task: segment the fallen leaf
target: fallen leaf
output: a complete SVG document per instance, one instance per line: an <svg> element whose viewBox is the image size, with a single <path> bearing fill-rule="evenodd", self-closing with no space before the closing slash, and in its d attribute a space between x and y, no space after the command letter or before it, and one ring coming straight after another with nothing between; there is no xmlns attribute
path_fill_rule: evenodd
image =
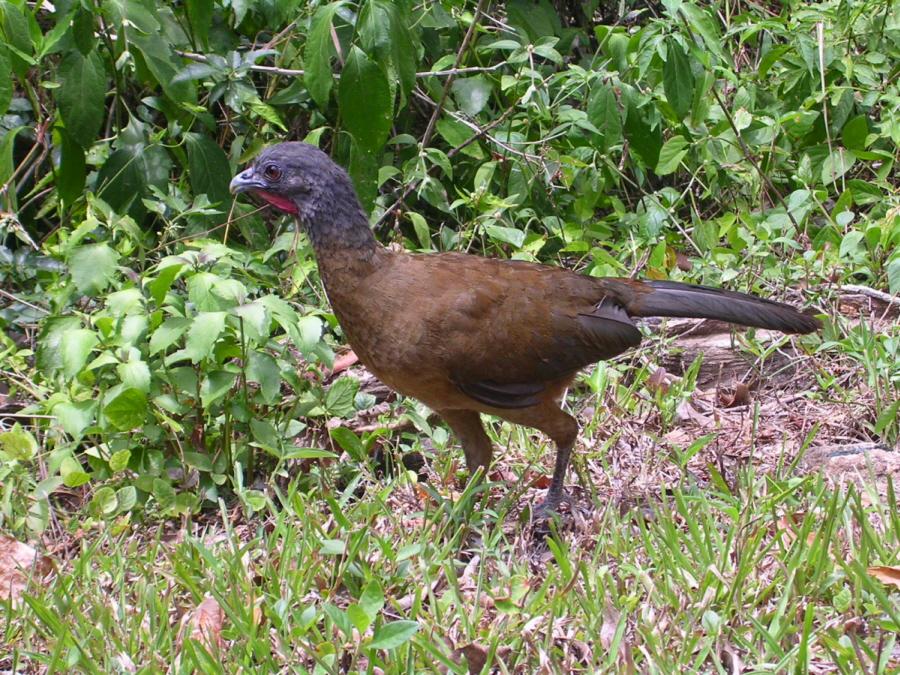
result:
<svg viewBox="0 0 900 675"><path fill-rule="evenodd" d="M611 647L617 630L620 617L620 613L613 605L606 605L603 610L603 620L600 631L600 642L603 648L607 650Z"/></svg>
<svg viewBox="0 0 900 675"><path fill-rule="evenodd" d="M482 647L474 643L461 647L460 650L467 662L469 673L476 675L482 671L487 662L488 652Z"/></svg>
<svg viewBox="0 0 900 675"><path fill-rule="evenodd" d="M29 578L43 578L50 572L50 560L45 557L39 557L36 550L30 546L7 536L0 535L0 603L9 599L14 607L20 605L21 597L27 586Z"/></svg>
<svg viewBox="0 0 900 675"><path fill-rule="evenodd" d="M192 611L186 613L182 620L182 639L185 632L190 630L188 637L202 644L209 652L214 654L223 648L221 633L224 621L224 612L216 600L211 596L207 595L199 605Z"/></svg>
<svg viewBox="0 0 900 675"><path fill-rule="evenodd" d="M355 365L360 360L353 350L347 352L336 357L331 370L330 377L333 377Z"/></svg>
<svg viewBox="0 0 900 675"><path fill-rule="evenodd" d="M646 385L647 389L654 393L666 394L668 392L672 378L663 367L659 367L646 379Z"/></svg>
<svg viewBox="0 0 900 675"><path fill-rule="evenodd" d="M751 400L750 390L747 384L738 381L735 386L733 393L719 392L719 401L722 406L728 408L749 404Z"/></svg>
<svg viewBox="0 0 900 675"><path fill-rule="evenodd" d="M680 251L676 251L675 255L677 268L681 270L686 272L691 270L693 266L692 262L685 253Z"/></svg>
<svg viewBox="0 0 900 675"><path fill-rule="evenodd" d="M900 589L900 567L892 566L872 566L867 568L867 571L869 575L888 585L892 585L899 589Z"/></svg>

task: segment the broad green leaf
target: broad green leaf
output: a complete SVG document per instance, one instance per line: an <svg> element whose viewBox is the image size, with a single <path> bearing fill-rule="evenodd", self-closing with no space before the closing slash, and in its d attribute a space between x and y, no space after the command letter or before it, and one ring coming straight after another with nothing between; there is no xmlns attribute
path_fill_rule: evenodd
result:
<svg viewBox="0 0 900 675"><path fill-rule="evenodd" d="M376 631L371 642L368 646L372 649L381 649L388 650L396 648L406 643L419 630L419 624L415 621L400 620L388 623L383 625Z"/></svg>
<svg viewBox="0 0 900 675"><path fill-rule="evenodd" d="M312 20L311 26L304 51L304 79L311 97L321 109L325 109L328 104L330 91L333 85L333 76L331 62L336 55L332 37L333 20L336 12L343 3L339 2L333 2L318 8Z"/></svg>
<svg viewBox="0 0 900 675"><path fill-rule="evenodd" d="M122 391L104 406L103 413L110 424L121 431L128 431L144 424L148 410L146 394L138 389L130 388Z"/></svg>
<svg viewBox="0 0 900 675"><path fill-rule="evenodd" d="M322 333L322 320L315 316L300 317L296 324L299 340L297 347L306 352L313 350L320 340Z"/></svg>
<svg viewBox="0 0 900 675"><path fill-rule="evenodd" d="M213 403L225 396L232 388L237 379L237 373L225 371L217 370L209 373L207 377L202 380L201 387L201 402L204 408L208 408Z"/></svg>
<svg viewBox="0 0 900 675"><path fill-rule="evenodd" d="M270 317L265 305L258 299L250 303L240 305L231 309L232 313L241 318L244 333L246 337L253 341L258 343L264 341L269 335Z"/></svg>
<svg viewBox="0 0 900 675"><path fill-rule="evenodd" d="M56 184L61 200L67 205L71 205L76 199L82 195L85 186L86 172L85 152L79 144L73 140L66 129L60 129L61 142L60 165Z"/></svg>
<svg viewBox="0 0 900 675"><path fill-rule="evenodd" d="M150 388L151 376L150 370L146 362L137 360L120 363L117 367L117 372L122 383L126 387L137 389L145 393L149 393Z"/></svg>
<svg viewBox="0 0 900 675"><path fill-rule="evenodd" d="M631 96L628 101L626 118L624 126L625 135L628 140L631 149L643 162L648 167L653 167L657 165L662 144L662 132L659 124L648 119L652 111L652 106L638 107L637 103Z"/></svg>
<svg viewBox="0 0 900 675"><path fill-rule="evenodd" d="M490 224L485 224L484 228L487 234L494 240L509 244L517 248L521 248L525 240L525 232L519 229Z"/></svg>
<svg viewBox="0 0 900 675"><path fill-rule="evenodd" d="M409 94L415 84L415 78L417 61L415 48L412 41L413 32L410 27L411 20L407 3L387 0L367 0L361 10L356 26L362 49L385 67L389 77L400 85L402 100Z"/></svg>
<svg viewBox="0 0 900 675"><path fill-rule="evenodd" d="M489 101L492 89L491 83L483 76L478 75L454 80L451 90L458 107L468 115L473 117L482 111Z"/></svg>
<svg viewBox="0 0 900 675"><path fill-rule="evenodd" d="M71 316L53 317L43 322L37 343L37 365L46 375L52 375L63 369L63 362L62 347L67 335L71 332L82 328L81 319Z"/></svg>
<svg viewBox="0 0 900 675"><path fill-rule="evenodd" d="M94 50L85 56L75 48L67 51L60 63L57 75L60 85L56 92L59 110L68 134L83 148L87 148L95 141L105 114L105 99L107 88L106 72L101 57Z"/></svg>
<svg viewBox="0 0 900 675"><path fill-rule="evenodd" d="M10 460L24 461L28 461L36 454L38 447L37 442L32 434L27 430L22 428L19 423L15 423L11 430L0 433L0 448Z"/></svg>
<svg viewBox="0 0 900 675"><path fill-rule="evenodd" d="M84 471L84 467L74 457L65 457L60 463L59 471L65 486L72 488L81 486L90 481L90 475Z"/></svg>
<svg viewBox="0 0 900 675"><path fill-rule="evenodd" d="M655 171L658 175L667 175L674 172L679 166L681 161L688 152L688 141L682 136L678 135L671 138L664 144L659 154L659 159Z"/></svg>
<svg viewBox="0 0 900 675"><path fill-rule="evenodd" d="M104 486L96 490L90 502L90 508L99 515L106 516L110 516L115 513L118 507L118 502L115 491L112 487Z"/></svg>
<svg viewBox="0 0 900 675"><path fill-rule="evenodd" d="M353 378L347 376L341 377L331 384L325 395L325 408L329 415L340 417L349 417L355 413L354 399L359 388L359 382Z"/></svg>
<svg viewBox="0 0 900 675"><path fill-rule="evenodd" d="M0 77L0 115L6 114L13 97L13 87L12 76L8 77ZM12 69L11 62L5 45L0 44L0 72L5 73L11 73Z"/></svg>
<svg viewBox="0 0 900 675"><path fill-rule="evenodd" d="M347 607L346 612L347 616L357 630L362 634L366 631L372 622L372 618L357 604L352 604Z"/></svg>
<svg viewBox="0 0 900 675"><path fill-rule="evenodd" d="M66 378L74 378L84 367L91 352L98 343L100 338L93 331L81 328L67 333L61 344L61 349L63 373Z"/></svg>
<svg viewBox="0 0 900 675"><path fill-rule="evenodd" d="M127 512L133 509L137 502L137 492L135 486L127 485L116 490L117 507L120 512Z"/></svg>
<svg viewBox="0 0 900 675"><path fill-rule="evenodd" d="M198 310L205 311L215 311L221 308L221 304L219 299L213 292L214 287L222 279L218 275L208 272L198 272L188 278L186 284L188 291L188 297Z"/></svg>
<svg viewBox="0 0 900 675"><path fill-rule="evenodd" d="M111 471L116 472L120 472L127 468L131 455L131 451L127 449L123 449L112 454L109 459L109 466Z"/></svg>
<svg viewBox="0 0 900 675"><path fill-rule="evenodd" d="M833 183L838 180L852 168L856 162L856 158L853 152L840 149L835 149L826 157L822 167L821 178L822 183L826 185Z"/></svg>
<svg viewBox="0 0 900 675"><path fill-rule="evenodd" d="M365 54L359 47L352 46L342 72L338 93L341 117L347 130L364 150L371 153L379 151L387 139L393 119L393 102L388 81L380 67Z"/></svg>
<svg viewBox="0 0 900 675"><path fill-rule="evenodd" d="M185 6L187 11L187 15L194 35L199 39L200 45L204 49L208 48L208 41L209 29L212 23L214 4L214 0L185 0Z"/></svg>
<svg viewBox="0 0 900 675"><path fill-rule="evenodd" d="M860 115L849 120L844 126L842 130L842 140L845 147L852 150L865 150L866 140L868 133L868 122L866 116Z"/></svg>
<svg viewBox="0 0 900 675"><path fill-rule="evenodd" d="M173 50L173 46L159 34L142 35L134 31L129 31L130 38L132 43L143 57L145 64L167 96L172 100L179 103L191 103L196 101L197 96L196 83L191 80L179 79L175 77L179 70Z"/></svg>
<svg viewBox="0 0 900 675"><path fill-rule="evenodd" d="M268 403L274 403L279 396L281 384L281 376L279 367L275 359L265 352L255 350L248 353L247 376L247 381L259 384L262 397Z"/></svg>
<svg viewBox="0 0 900 675"><path fill-rule="evenodd" d="M152 334L149 342L150 354L152 355L164 350L176 343L179 339L188 329L192 323L191 319L180 317L170 317L163 322Z"/></svg>
<svg viewBox="0 0 900 675"><path fill-rule="evenodd" d="M663 69L663 84L667 100L675 111L679 119L683 119L691 109L694 89L694 78L688 58L678 41L670 37L666 42L667 57Z"/></svg>
<svg viewBox="0 0 900 675"><path fill-rule="evenodd" d="M888 288L890 293L896 295L900 295L900 256L899 256L887 263L886 269L888 280Z"/></svg>
<svg viewBox="0 0 900 675"><path fill-rule="evenodd" d="M374 619L382 609L385 603L384 593L382 588L377 580L373 579L368 582L358 601L359 606L363 609L370 618Z"/></svg>
<svg viewBox="0 0 900 675"><path fill-rule="evenodd" d="M593 85L588 102L587 113L589 121L595 126L600 133L600 147L606 151L622 141L622 120L612 85L598 81Z"/></svg>
<svg viewBox="0 0 900 675"><path fill-rule="evenodd" d="M0 13L2 20L3 36L12 53L11 59L12 69L20 77L25 75L29 67L36 63L31 57L33 53L33 40L25 12L19 3L5 1L0 4Z"/></svg>
<svg viewBox="0 0 900 675"><path fill-rule="evenodd" d="M220 146L207 136L197 133L189 132L184 135L186 143L188 162L188 174L194 194L206 194L212 203L225 204L230 198L228 187L232 172L226 155Z"/></svg>
<svg viewBox="0 0 900 675"><path fill-rule="evenodd" d="M84 431L94 420L94 415L97 403L94 399L83 401L60 403L52 407L52 414L56 416L57 422L67 434L73 437L76 441L81 439Z"/></svg>
<svg viewBox="0 0 900 675"><path fill-rule="evenodd" d="M5 132L0 141L0 185L6 183L12 176L15 169L14 160L15 138L27 128L23 126L17 126Z"/></svg>
<svg viewBox="0 0 900 675"><path fill-rule="evenodd" d="M364 446L358 436L351 430L345 427L335 427L329 430L330 437L345 451L356 461L364 461L366 457L366 451Z"/></svg>
<svg viewBox="0 0 900 675"><path fill-rule="evenodd" d="M73 281L79 292L88 295L102 291L112 282L115 276L118 264L118 253L104 243L78 247L70 255L68 261Z"/></svg>
<svg viewBox="0 0 900 675"><path fill-rule="evenodd" d="M186 343L185 354L194 364L211 355L212 348L224 329L226 316L226 312L200 312L193 320L188 332Z"/></svg>

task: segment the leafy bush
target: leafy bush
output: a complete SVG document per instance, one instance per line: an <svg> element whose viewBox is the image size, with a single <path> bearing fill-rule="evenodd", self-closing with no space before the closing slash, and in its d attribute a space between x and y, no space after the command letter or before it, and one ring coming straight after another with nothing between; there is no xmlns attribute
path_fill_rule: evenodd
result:
<svg viewBox="0 0 900 675"><path fill-rule="evenodd" d="M36 420L51 474L70 487L91 483L98 513L106 516L149 505L169 513L192 511L229 485L258 507L263 495L243 487L243 470L255 468L257 450L273 457L276 472L291 457L325 455L325 450L292 447L310 417L350 415L371 403L347 377L324 389L322 376L341 334L320 293L312 253L289 232L274 237L262 216L246 203L230 203L226 184L237 167L274 139L289 137L324 145L348 168L381 238L418 250L469 249L493 255L561 262L592 275L623 274L644 266L649 277L686 277L743 288L852 281L900 292L900 224L895 164L900 133L898 78L900 26L889 2L786 3L777 15L755 4L702 5L673 0L618 18L602 3L585 3L600 19L582 26L548 0L507 2L359 0L326 3L192 0L169 6L131 0L46 5L7 0L2 5L0 67L14 76L0 85L0 196L3 206L0 276L8 303L1 311L5 379ZM896 405L900 373L881 373L883 413ZM685 250L699 263L689 272L676 264ZM889 419L874 430L897 437L896 423Z"/></svg>

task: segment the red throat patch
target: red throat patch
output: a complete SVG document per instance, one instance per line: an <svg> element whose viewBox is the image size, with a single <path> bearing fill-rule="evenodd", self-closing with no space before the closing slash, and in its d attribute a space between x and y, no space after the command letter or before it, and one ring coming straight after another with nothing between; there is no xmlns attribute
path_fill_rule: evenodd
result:
<svg viewBox="0 0 900 675"><path fill-rule="evenodd" d="M261 190L255 190L255 194L265 201L279 210L288 214L297 215L298 211L297 207L293 201L285 197L269 192Z"/></svg>

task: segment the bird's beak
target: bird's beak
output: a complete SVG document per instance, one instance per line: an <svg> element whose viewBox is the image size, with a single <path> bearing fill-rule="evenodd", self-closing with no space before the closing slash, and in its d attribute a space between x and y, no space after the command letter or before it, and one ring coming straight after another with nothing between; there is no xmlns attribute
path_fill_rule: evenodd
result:
<svg viewBox="0 0 900 675"><path fill-rule="evenodd" d="M230 192L235 195L251 190L263 189L264 185L256 179L252 168L245 170L234 177L231 181L229 187Z"/></svg>

